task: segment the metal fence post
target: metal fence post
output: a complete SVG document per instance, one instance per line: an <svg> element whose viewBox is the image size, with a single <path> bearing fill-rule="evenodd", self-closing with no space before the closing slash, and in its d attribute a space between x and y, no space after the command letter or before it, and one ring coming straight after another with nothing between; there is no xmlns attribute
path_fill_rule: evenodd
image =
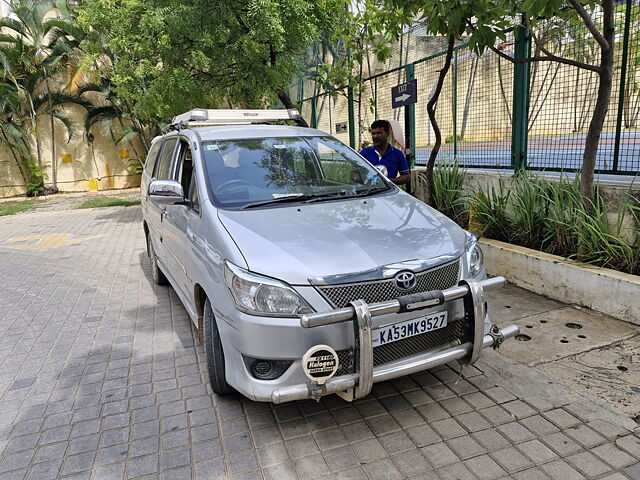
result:
<svg viewBox="0 0 640 480"><path fill-rule="evenodd" d="M378 87L377 83L378 78L376 77L374 80L374 120L378 120Z"/></svg>
<svg viewBox="0 0 640 480"><path fill-rule="evenodd" d="M512 166L516 172L526 168L527 160L528 120L529 98L530 74L530 63L516 63L514 67L513 90L513 106L512 129L511 152L511 160ZM531 51L531 38L530 33L524 26L518 26L515 30L515 54L514 58L518 59L529 58Z"/></svg>
<svg viewBox="0 0 640 480"><path fill-rule="evenodd" d="M318 98L319 97L315 96L311 98L311 127L313 128L317 128L317 100Z"/></svg>
<svg viewBox="0 0 640 480"><path fill-rule="evenodd" d="M356 149L355 111L354 106L354 94L353 87L348 87L348 116L349 140L351 148Z"/></svg>
<svg viewBox="0 0 640 480"><path fill-rule="evenodd" d="M407 123L409 124L404 126L408 133L408 137L406 145L410 150L410 166L415 165L417 156L416 147L416 136L415 113L415 103L406 107L408 110ZM415 80L415 67L412 63L405 66L406 82Z"/></svg>
<svg viewBox="0 0 640 480"><path fill-rule="evenodd" d="M453 116L452 114L453 122L453 132L454 154L454 160L457 160L458 156L458 149L457 126L457 111L458 107L457 103L458 85L458 50L456 50L454 54L453 70L452 81L453 83L452 88L452 92Z"/></svg>
<svg viewBox="0 0 640 480"><path fill-rule="evenodd" d="M632 0L626 0L625 13L625 18L622 55L621 62L621 73L617 115L614 148L612 170L617 172L619 160L620 145L624 106L627 75L628 55L630 31L630 26L632 7Z"/></svg>

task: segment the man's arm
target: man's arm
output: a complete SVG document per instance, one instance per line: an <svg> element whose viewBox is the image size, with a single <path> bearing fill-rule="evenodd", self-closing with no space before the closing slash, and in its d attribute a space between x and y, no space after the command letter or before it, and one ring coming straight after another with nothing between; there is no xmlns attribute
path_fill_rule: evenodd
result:
<svg viewBox="0 0 640 480"><path fill-rule="evenodd" d="M396 149L396 160L398 168L399 175L391 180L395 185L401 185L406 184L410 182L410 168L406 157L401 151Z"/></svg>
<svg viewBox="0 0 640 480"><path fill-rule="evenodd" d="M393 183L397 185L401 185L406 184L410 182L410 173L407 169L406 171L398 172L400 173L397 177L390 179Z"/></svg>

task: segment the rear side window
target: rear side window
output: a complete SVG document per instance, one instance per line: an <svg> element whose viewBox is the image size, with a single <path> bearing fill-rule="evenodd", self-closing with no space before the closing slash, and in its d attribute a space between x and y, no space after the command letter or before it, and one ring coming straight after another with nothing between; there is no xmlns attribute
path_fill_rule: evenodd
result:
<svg viewBox="0 0 640 480"><path fill-rule="evenodd" d="M167 180L172 179L172 161L174 157L173 153L174 153L176 143L176 139L174 138L165 142L160 153L154 172L153 178L160 180Z"/></svg>
<svg viewBox="0 0 640 480"><path fill-rule="evenodd" d="M153 144L147 155L145 163L145 172L150 175L152 175L158 154L160 150L160 147L162 143L158 141Z"/></svg>

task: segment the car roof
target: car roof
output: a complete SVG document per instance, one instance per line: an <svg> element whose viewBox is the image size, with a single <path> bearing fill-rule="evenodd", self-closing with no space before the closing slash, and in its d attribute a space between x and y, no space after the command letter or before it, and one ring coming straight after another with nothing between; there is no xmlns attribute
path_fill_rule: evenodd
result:
<svg viewBox="0 0 640 480"><path fill-rule="evenodd" d="M329 136L329 134L316 129L296 126L276 125L261 125L250 124L246 125L231 125L190 127L189 130L195 131L202 141L217 140L247 139L256 138L281 137L299 137L322 136Z"/></svg>

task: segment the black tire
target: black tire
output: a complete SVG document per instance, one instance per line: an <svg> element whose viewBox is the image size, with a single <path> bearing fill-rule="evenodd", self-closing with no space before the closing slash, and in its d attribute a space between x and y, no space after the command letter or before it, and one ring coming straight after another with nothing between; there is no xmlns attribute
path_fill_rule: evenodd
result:
<svg viewBox="0 0 640 480"><path fill-rule="evenodd" d="M226 381L225 370L225 358L214 314L209 299L205 301L204 311L205 345L209 378L211 387L213 392L220 395L224 395L236 392Z"/></svg>
<svg viewBox="0 0 640 480"><path fill-rule="evenodd" d="M151 267L152 279L155 284L160 285L166 285L168 282L166 277L159 267L156 255L151 239L147 237L148 255L151 263Z"/></svg>

